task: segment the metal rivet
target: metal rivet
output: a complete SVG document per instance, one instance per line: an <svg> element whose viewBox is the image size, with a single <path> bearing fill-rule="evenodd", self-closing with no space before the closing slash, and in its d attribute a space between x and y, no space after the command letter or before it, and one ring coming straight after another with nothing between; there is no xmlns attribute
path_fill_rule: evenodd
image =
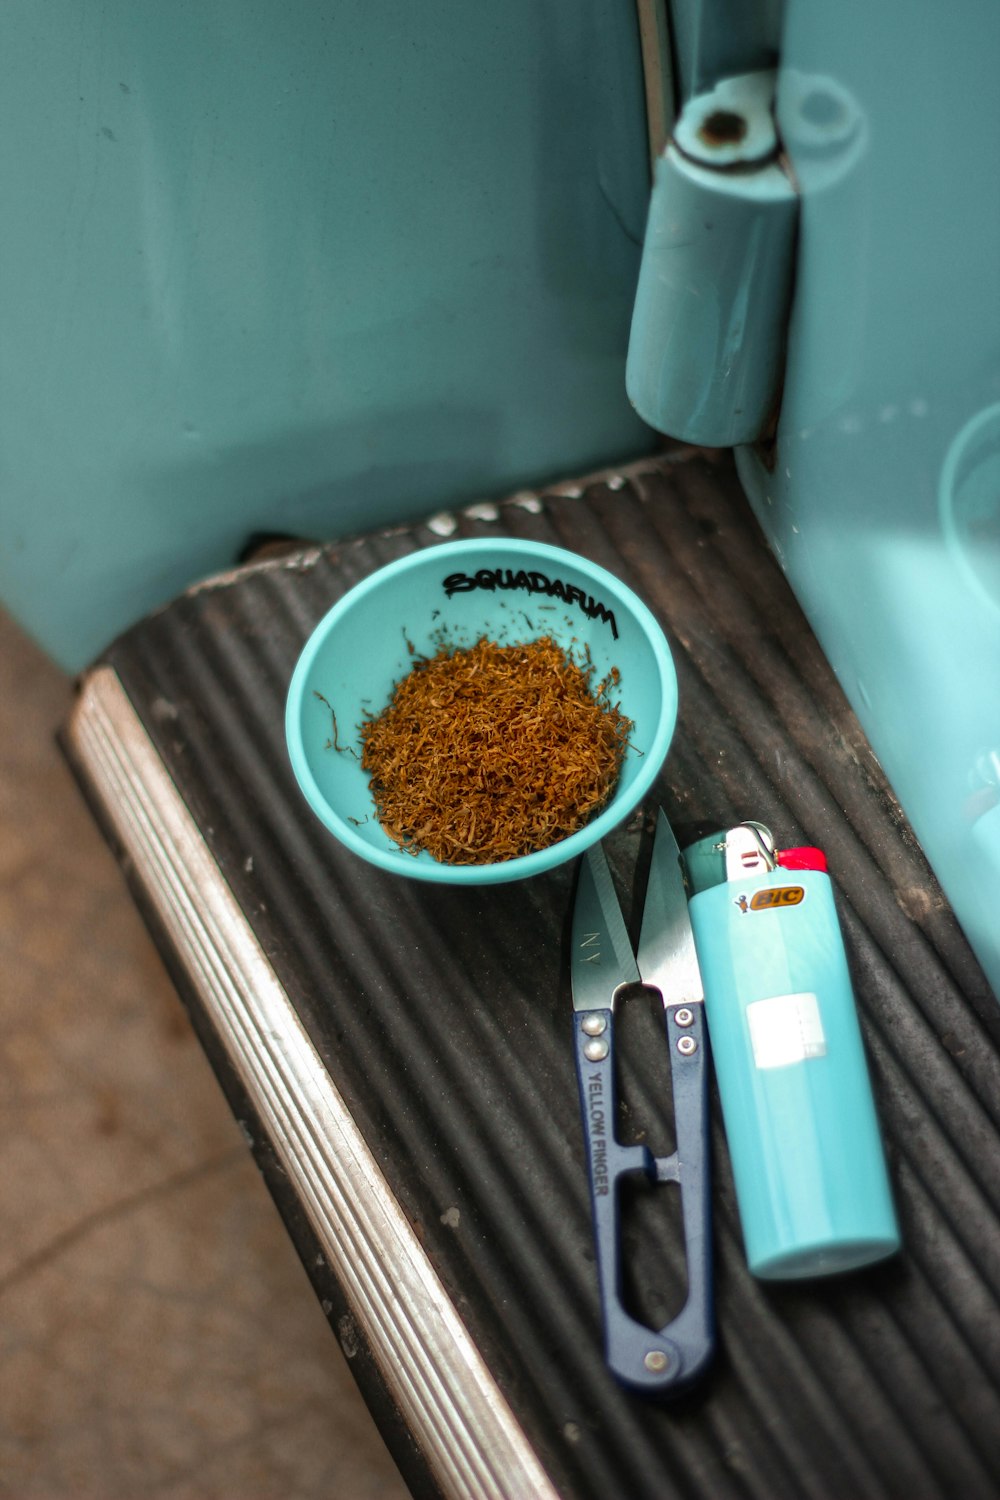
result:
<svg viewBox="0 0 1000 1500"><path fill-rule="evenodd" d="M748 122L744 116L732 110L715 109L703 120L699 132L701 138L708 146L715 147L738 144L744 140L749 130Z"/></svg>
<svg viewBox="0 0 1000 1500"><path fill-rule="evenodd" d="M662 1373L668 1367L669 1358L663 1351L654 1349L647 1352L644 1358L644 1366L651 1373Z"/></svg>
<svg viewBox="0 0 1000 1500"><path fill-rule="evenodd" d="M598 1036L604 1033L607 1028L607 1017L600 1013L592 1013L585 1016L581 1023L582 1029L587 1036Z"/></svg>
<svg viewBox="0 0 1000 1500"><path fill-rule="evenodd" d="M677 1044L677 1048L678 1052L685 1056L692 1056L697 1050L698 1044L695 1038L689 1035L685 1035L680 1038Z"/></svg>
<svg viewBox="0 0 1000 1500"><path fill-rule="evenodd" d="M594 1062L603 1061L609 1054L609 1041L605 1038L593 1038L585 1043L583 1050L588 1061Z"/></svg>
<svg viewBox="0 0 1000 1500"><path fill-rule="evenodd" d="M692 1025L694 1020L694 1014L692 1010L686 1007L677 1010L674 1018L677 1025L681 1027L687 1027Z"/></svg>

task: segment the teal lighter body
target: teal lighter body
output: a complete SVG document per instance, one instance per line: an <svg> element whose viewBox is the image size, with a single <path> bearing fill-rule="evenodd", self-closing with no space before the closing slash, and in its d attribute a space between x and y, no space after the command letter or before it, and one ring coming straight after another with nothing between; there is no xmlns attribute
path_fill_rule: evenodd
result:
<svg viewBox="0 0 1000 1500"><path fill-rule="evenodd" d="M900 1240L852 988L830 881L823 868L774 868L759 840L759 825L744 825L687 850L691 919L704 983L707 1018L750 1270L761 1278L802 1278L849 1270L887 1257L899 1248Z"/></svg>

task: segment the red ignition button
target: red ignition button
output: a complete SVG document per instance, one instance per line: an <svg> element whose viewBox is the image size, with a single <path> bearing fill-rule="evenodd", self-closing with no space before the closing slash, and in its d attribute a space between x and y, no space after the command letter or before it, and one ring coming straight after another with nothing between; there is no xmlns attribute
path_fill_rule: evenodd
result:
<svg viewBox="0 0 1000 1500"><path fill-rule="evenodd" d="M827 872L827 861L823 851L816 847L808 846L803 846L795 848L777 851L776 860L778 867L789 870L813 870Z"/></svg>

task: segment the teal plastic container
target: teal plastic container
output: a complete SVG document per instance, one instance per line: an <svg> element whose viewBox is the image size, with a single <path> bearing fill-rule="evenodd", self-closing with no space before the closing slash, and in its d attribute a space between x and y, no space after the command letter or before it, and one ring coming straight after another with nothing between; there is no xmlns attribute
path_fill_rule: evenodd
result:
<svg viewBox="0 0 1000 1500"><path fill-rule="evenodd" d="M571 860L607 834L635 808L649 790L666 757L677 717L677 679L668 643L653 613L619 578L575 552L526 539L483 537L428 547L383 567L350 590L319 622L306 643L293 672L286 703L286 739L292 768L307 803L326 828L355 854L391 873L437 883L482 885L530 877ZM409 672L420 655L432 656L439 646L469 647L482 637L504 644L515 644L550 636L574 659L592 664L596 682L617 673L616 700L634 725L614 796L604 809L579 831L539 851L492 864L454 865L401 850L380 826L368 777L356 753L360 723L388 703L395 683ZM338 750L332 743L332 713L336 715Z"/></svg>
<svg viewBox="0 0 1000 1500"><path fill-rule="evenodd" d="M850 979L829 876L819 870L775 870L715 883L691 896L690 913L704 982L706 1011L750 1270L761 1278L806 1278L851 1270L893 1254L900 1239Z"/></svg>

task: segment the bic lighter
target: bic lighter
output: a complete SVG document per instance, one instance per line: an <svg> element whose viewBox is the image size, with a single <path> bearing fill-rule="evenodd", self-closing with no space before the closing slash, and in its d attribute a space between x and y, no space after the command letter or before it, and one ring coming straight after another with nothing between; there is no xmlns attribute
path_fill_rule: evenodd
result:
<svg viewBox="0 0 1000 1500"><path fill-rule="evenodd" d="M770 832L760 824L746 823L692 845L684 856L690 915L704 984L706 1013L750 1270L762 1278L801 1278L848 1270L892 1255L900 1242L852 988L825 858L817 848L776 852Z"/></svg>

